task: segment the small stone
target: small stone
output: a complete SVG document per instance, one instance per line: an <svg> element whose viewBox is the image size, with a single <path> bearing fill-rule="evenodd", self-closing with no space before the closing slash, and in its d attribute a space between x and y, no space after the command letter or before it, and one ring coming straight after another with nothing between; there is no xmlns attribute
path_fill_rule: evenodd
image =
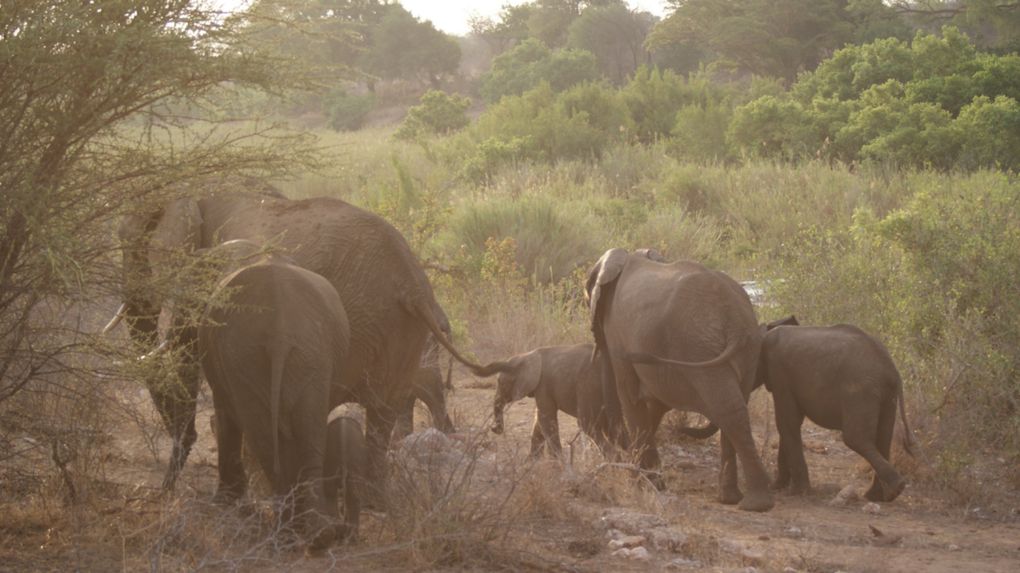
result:
<svg viewBox="0 0 1020 573"><path fill-rule="evenodd" d="M760 565L764 560L764 554L756 549L749 547L742 542L731 540L721 540L719 543L720 548L729 553L741 557L744 562L751 565Z"/></svg>
<svg viewBox="0 0 1020 573"><path fill-rule="evenodd" d="M949 544L948 546L948 550L951 551L958 551L962 548L958 545L954 544Z"/></svg>
<svg viewBox="0 0 1020 573"><path fill-rule="evenodd" d="M624 533L617 529L610 528L606 533L607 537L611 540L615 540L620 538L624 536Z"/></svg>
<svg viewBox="0 0 1020 573"><path fill-rule="evenodd" d="M688 537L684 532L670 527L661 527L647 531L646 534L649 538L654 549L661 551L669 551L675 553L681 553L684 546L687 543Z"/></svg>
<svg viewBox="0 0 1020 573"><path fill-rule="evenodd" d="M608 546L612 549L627 548L633 548L638 547L644 544L646 540L645 536L632 535L630 536L624 536L610 541Z"/></svg>
<svg viewBox="0 0 1020 573"><path fill-rule="evenodd" d="M784 531L784 533L787 537L795 539L799 539L804 536L803 532L800 528L795 526L791 526Z"/></svg>
<svg viewBox="0 0 1020 573"><path fill-rule="evenodd" d="M851 502L858 499L857 493L853 485L846 485L829 503L830 506L845 506Z"/></svg>
<svg viewBox="0 0 1020 573"><path fill-rule="evenodd" d="M881 506L878 504L873 502L869 502L862 507L862 511L866 513L873 514L879 514L881 510Z"/></svg>
<svg viewBox="0 0 1020 573"><path fill-rule="evenodd" d="M701 561L684 558L679 558L671 561L666 565L666 569L674 570L683 569L702 569L703 565Z"/></svg>
<svg viewBox="0 0 1020 573"><path fill-rule="evenodd" d="M796 569L792 567L788 566L783 569L783 573L798 573L797 569Z"/></svg>
<svg viewBox="0 0 1020 573"><path fill-rule="evenodd" d="M650 553L643 547L636 547L632 549L628 548L621 548L611 553L612 556L629 559L644 561L650 560Z"/></svg>

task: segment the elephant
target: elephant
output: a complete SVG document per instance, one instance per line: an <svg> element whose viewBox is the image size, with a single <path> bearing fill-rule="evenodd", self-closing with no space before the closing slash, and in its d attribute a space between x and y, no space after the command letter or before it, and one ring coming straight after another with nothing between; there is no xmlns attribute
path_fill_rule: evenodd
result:
<svg viewBox="0 0 1020 573"><path fill-rule="evenodd" d="M386 476L386 451L398 408L407 401L427 333L431 332L455 359L473 368L480 366L463 357L440 332L449 325L425 273L403 236L383 218L337 199L323 197L290 201L268 188L245 193L225 187L215 192L205 190L183 195L155 208L143 206L122 222L119 233L123 255L123 306L104 331L112 328L120 317L125 318L133 341L144 353L157 345L157 322L161 309L171 302L175 309L191 303L177 291L166 292L160 277L172 276L195 250L233 239L248 239L260 245L269 244L290 256L297 265L324 277L334 286L346 308L351 325L350 349L332 385L327 406L356 400L366 408L366 438L372 499L383 505ZM195 440L194 414L199 380L193 330L186 329L174 338L181 356L178 385L164 385L153 379L145 382L173 441L173 449L162 487L171 490Z"/></svg>
<svg viewBox="0 0 1020 573"><path fill-rule="evenodd" d="M612 451L611 436L603 410L601 361L591 361L595 345L586 343L573 345L544 347L511 357L505 361L489 363L476 373L481 376L499 374L494 401L494 422L491 430L498 435L504 432L503 412L508 404L532 395L536 402L536 414L532 432L530 455L540 457L543 447L556 458L562 451L559 437L557 413L561 411L576 418L582 431L594 439L605 455Z"/></svg>
<svg viewBox="0 0 1020 573"><path fill-rule="evenodd" d="M220 281L197 329L197 351L201 358L202 371L212 391L215 413L219 480L215 500L228 503L244 495L248 483L242 460L242 443L246 442L278 496L286 500L282 513L284 523L297 516L314 550L328 546L333 540L330 512L322 487L324 459L326 455L328 403L333 381L341 372L350 341L348 316L335 288L325 278L274 255L233 271Z"/></svg>
<svg viewBox="0 0 1020 573"><path fill-rule="evenodd" d="M789 486L792 494L803 494L811 488L801 440L801 427L805 416L821 427L841 431L844 443L867 460L874 470L872 484L864 496L871 501L892 501L905 489L906 481L889 462L898 401L904 432L904 450L911 452L910 432L906 418L901 377L888 351L882 343L856 326L845 324L829 326L799 326L795 318L770 329L763 339L757 382L771 392L774 400L776 425L780 436L777 477L772 486L776 490Z"/></svg>
<svg viewBox="0 0 1020 573"><path fill-rule="evenodd" d="M444 433L452 433L456 430L447 410L446 399L446 391L451 389L452 355L449 359L445 381L439 365L440 345L430 333L421 358L419 367L414 377L412 388L412 397L402 408L398 415L393 433L393 440L399 440L413 432L414 401L419 400L429 409L434 427ZM444 331L445 336L450 339L450 333Z"/></svg>
<svg viewBox="0 0 1020 573"><path fill-rule="evenodd" d="M328 421L326 454L323 467L325 496L327 504L331 511L336 512L339 494L342 490L344 512L342 524L338 526L337 539L341 541L356 541L360 518L360 493L363 486L365 467L365 439L361 424L352 417L340 415Z"/></svg>
<svg viewBox="0 0 1020 573"><path fill-rule="evenodd" d="M774 506L773 496L751 432L747 401L753 386L761 337L753 308L746 292L730 276L693 261L666 262L655 250L643 249L632 253L617 247L606 252L590 270L585 286L597 355L603 362L603 388L609 427L616 428L622 415L641 468L647 470L656 486L663 486L656 470L661 465L654 437L664 414L670 409L699 412L722 429L719 501L738 505L742 510L767 511ZM744 470L747 494L742 494L737 481L737 455Z"/></svg>

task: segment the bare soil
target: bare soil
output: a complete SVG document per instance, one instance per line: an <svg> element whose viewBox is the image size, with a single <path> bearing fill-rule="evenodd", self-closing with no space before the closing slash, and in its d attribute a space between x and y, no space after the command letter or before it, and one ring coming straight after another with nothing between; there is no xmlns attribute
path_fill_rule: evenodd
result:
<svg viewBox="0 0 1020 573"><path fill-rule="evenodd" d="M548 460L533 463L535 475L549 476L550 495L543 497L535 485L517 501L536 505L513 523L512 530L490 556L422 566L396 562L375 545L384 516L369 511L362 519L362 542L314 558L296 553L277 563L253 562L242 570L404 570L408 568L466 570L627 571L734 571L893 572L1020 571L1020 507L960 508L912 484L895 502L871 505L861 498L839 506L829 503L849 484L862 494L870 482L870 469L831 432L805 424L805 442L814 491L805 497L778 494L773 511L752 514L717 502L718 437L703 442L679 440L664 426L660 439L667 489L658 493L622 471L602 465L596 449L578 435L574 419L560 414L560 429L566 452L572 452L574 464L567 467ZM157 494L169 448L145 392L134 386L121 393L126 407L138 410L142 424L124 422L114 437L106 470L111 494L89 509L90 518L75 519L73 512L39 509L10 512L0 520L0 571L70 571L237 569L228 563L147 562L140 532L172 511L167 506L189 502L199 507L215 491L216 454L208 423L211 405L205 396L199 416L200 437L182 477L181 490L172 501ZM490 457L526 463L534 411L534 401L526 399L509 407L504 436L488 433L492 396L491 382L460 375L449 398L451 412L462 438L474 436ZM610 539L628 534L645 535L646 560L613 555ZM774 465L776 438L764 412L756 412L756 437L768 466ZM673 547L654 547L649 530L663 528L679 536ZM415 419L418 430L425 429L429 418L420 408ZM619 519L634 521L633 531L619 531ZM479 477L478 489L493 486ZM345 559L345 553L363 556L357 560Z"/></svg>

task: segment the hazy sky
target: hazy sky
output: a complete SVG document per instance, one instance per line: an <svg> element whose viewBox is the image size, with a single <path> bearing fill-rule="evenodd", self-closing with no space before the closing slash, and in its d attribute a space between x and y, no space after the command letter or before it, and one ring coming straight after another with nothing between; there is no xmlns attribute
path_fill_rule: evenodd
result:
<svg viewBox="0 0 1020 573"><path fill-rule="evenodd" d="M475 15L495 18L504 4L522 4L523 0L400 0L401 4L410 12L421 20L431 20L437 28L450 34L463 35L469 33L468 18ZM627 0L631 7L650 12L661 17L664 12L665 0Z"/></svg>

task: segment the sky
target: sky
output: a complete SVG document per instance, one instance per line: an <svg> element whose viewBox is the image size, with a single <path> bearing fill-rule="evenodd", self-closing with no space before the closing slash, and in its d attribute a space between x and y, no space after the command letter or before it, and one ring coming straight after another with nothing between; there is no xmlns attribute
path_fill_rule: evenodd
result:
<svg viewBox="0 0 1020 573"><path fill-rule="evenodd" d="M468 19L473 16L496 18L504 4L522 4L525 0L400 0L401 4L412 14L421 20L429 20L439 29L447 33L464 36L469 32ZM628 4L633 8L650 12L660 17L664 15L665 0L628 0Z"/></svg>

